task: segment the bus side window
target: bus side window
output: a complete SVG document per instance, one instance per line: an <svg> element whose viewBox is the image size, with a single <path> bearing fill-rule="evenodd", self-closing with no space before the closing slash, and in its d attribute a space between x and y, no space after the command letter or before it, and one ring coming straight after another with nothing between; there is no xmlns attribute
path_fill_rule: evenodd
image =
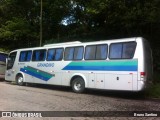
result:
<svg viewBox="0 0 160 120"><path fill-rule="evenodd" d="M30 61L31 59L32 51L22 51L21 50L20 55L19 61L22 62Z"/></svg>
<svg viewBox="0 0 160 120"><path fill-rule="evenodd" d="M32 51L28 51L27 54L27 56L26 61L30 61L32 56Z"/></svg>
<svg viewBox="0 0 160 120"><path fill-rule="evenodd" d="M136 46L136 42L126 42L122 43L114 43L110 45L110 53L109 58L112 59L132 59L133 58Z"/></svg>
<svg viewBox="0 0 160 120"><path fill-rule="evenodd" d="M82 47L75 47L74 54L74 60L82 60L83 58L83 54L84 48Z"/></svg>
<svg viewBox="0 0 160 120"><path fill-rule="evenodd" d="M55 57L55 49L49 49L47 55L47 60L49 61L53 61Z"/></svg>
<svg viewBox="0 0 160 120"><path fill-rule="evenodd" d="M59 61L57 60L62 60L63 58L63 48L57 48L56 50L55 59L53 60Z"/></svg>
<svg viewBox="0 0 160 120"><path fill-rule="evenodd" d="M19 61L21 62L25 61L26 53L26 51L22 51L21 50L20 55Z"/></svg>
<svg viewBox="0 0 160 120"><path fill-rule="evenodd" d="M92 45L88 46L86 46L85 55L85 59L88 60L94 60L95 58L96 50L96 46L94 45L90 46Z"/></svg>
<svg viewBox="0 0 160 120"><path fill-rule="evenodd" d="M32 60L35 61L44 61L46 56L46 50L37 50L33 51L33 56Z"/></svg>
<svg viewBox="0 0 160 120"><path fill-rule="evenodd" d="M121 59L122 55L122 43L114 43L110 45L110 51L109 58L112 59Z"/></svg>
<svg viewBox="0 0 160 120"><path fill-rule="evenodd" d="M46 50L40 50L39 62L40 61L44 61L46 57Z"/></svg>
<svg viewBox="0 0 160 120"><path fill-rule="evenodd" d="M38 61L39 60L40 52L41 51L35 51L35 61Z"/></svg>
<svg viewBox="0 0 160 120"><path fill-rule="evenodd" d="M96 54L96 59L99 60L103 60L107 58L108 48L108 46L106 45L97 45Z"/></svg>
<svg viewBox="0 0 160 120"><path fill-rule="evenodd" d="M123 46L123 53L122 58L126 59L130 59L133 58L136 46L136 42L127 42L129 43L124 43Z"/></svg>
<svg viewBox="0 0 160 120"><path fill-rule="evenodd" d="M65 51L65 55L64 60L73 60L74 50L74 48L72 47L70 48L66 48Z"/></svg>

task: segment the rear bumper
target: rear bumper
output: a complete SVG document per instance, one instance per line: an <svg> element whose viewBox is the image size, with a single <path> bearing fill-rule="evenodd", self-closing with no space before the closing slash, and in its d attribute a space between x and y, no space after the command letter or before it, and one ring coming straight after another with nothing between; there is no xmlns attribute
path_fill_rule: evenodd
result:
<svg viewBox="0 0 160 120"><path fill-rule="evenodd" d="M138 81L138 91L143 91L149 88L150 88L151 84L152 86L152 81Z"/></svg>

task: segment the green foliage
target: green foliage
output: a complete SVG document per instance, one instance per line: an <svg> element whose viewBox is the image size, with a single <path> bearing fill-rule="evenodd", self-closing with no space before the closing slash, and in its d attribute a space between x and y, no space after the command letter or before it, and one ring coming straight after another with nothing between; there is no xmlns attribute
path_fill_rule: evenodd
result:
<svg viewBox="0 0 160 120"><path fill-rule="evenodd" d="M150 98L160 98L160 76L159 71L155 71L153 77L153 82L151 86L145 91L145 95Z"/></svg>
<svg viewBox="0 0 160 120"><path fill-rule="evenodd" d="M67 0L63 1L59 0L43 0L43 15L42 19L43 35L43 44L48 42L46 40L58 40L58 42L65 41L78 39L84 41L88 39L96 40L103 39L119 38L124 37L142 36L150 40L152 46L156 46L160 45L159 39L160 25L160 1L158 0L109 0L86 0L88 1L80 0ZM6 46L12 49L24 47L37 46L39 45L40 23L40 0L0 0L0 7L0 43L5 44L0 47L7 45L7 42L16 41L20 45L16 45ZM67 25L63 24L64 20Z"/></svg>
<svg viewBox="0 0 160 120"><path fill-rule="evenodd" d="M27 20L20 18L13 18L12 20L6 21L6 22L0 29L0 37L1 47L2 45L5 49L6 48L10 49L11 47L13 48L18 47L20 48L23 44L23 47L28 46L29 46L29 45L31 41L28 39L31 39L36 38L35 34L30 32L32 31L29 29L33 28L28 24ZM12 45L8 45L8 43L10 44ZM16 42L16 47L15 45Z"/></svg>
<svg viewBox="0 0 160 120"><path fill-rule="evenodd" d="M160 83L160 76L159 72L160 68L160 63L158 67L159 67L159 70L154 72L153 79L154 84Z"/></svg>
<svg viewBox="0 0 160 120"><path fill-rule="evenodd" d="M147 92L147 96L151 98L160 98L160 83L155 83L157 84L153 84Z"/></svg>

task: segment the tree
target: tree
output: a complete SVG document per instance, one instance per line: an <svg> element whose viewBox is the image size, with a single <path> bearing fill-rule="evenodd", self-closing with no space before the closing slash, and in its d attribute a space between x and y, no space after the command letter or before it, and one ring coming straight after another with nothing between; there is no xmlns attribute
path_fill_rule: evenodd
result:
<svg viewBox="0 0 160 120"><path fill-rule="evenodd" d="M42 43L47 43L47 40L55 40L58 42L71 40L76 39L83 40L90 39L94 40L127 37L142 36L152 41L152 46L160 44L159 40L160 24L160 1L158 0L110 0L86 0L88 1L80 0L67 0L63 1L57 0L43 0L43 39ZM25 47L34 46L39 46L39 40L40 26L39 28L40 20L40 0L1 0L0 9L0 28L1 32L0 35L0 41L1 43L9 41L19 41L19 46L11 46L10 48L24 47L22 40L29 41Z"/></svg>
<svg viewBox="0 0 160 120"><path fill-rule="evenodd" d="M2 26L0 29L0 37L1 47L5 46L6 48L13 49L25 47L27 47L31 46L32 43L33 45L33 40L36 39L37 35L37 33L33 33L31 30L32 26L31 27L27 20L20 18L13 18L12 20L8 21L3 25Z"/></svg>

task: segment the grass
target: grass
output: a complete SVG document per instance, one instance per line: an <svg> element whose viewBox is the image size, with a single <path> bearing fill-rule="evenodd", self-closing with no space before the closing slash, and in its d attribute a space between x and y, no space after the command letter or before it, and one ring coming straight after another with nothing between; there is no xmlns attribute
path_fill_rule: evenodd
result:
<svg viewBox="0 0 160 120"><path fill-rule="evenodd" d="M146 92L147 92L147 96L151 98L160 98L160 73L159 75L160 72L154 72L153 80L153 84L151 86Z"/></svg>
<svg viewBox="0 0 160 120"><path fill-rule="evenodd" d="M154 84L149 88L151 89L147 90L147 96L150 98L160 98L160 83L156 83L158 84Z"/></svg>

